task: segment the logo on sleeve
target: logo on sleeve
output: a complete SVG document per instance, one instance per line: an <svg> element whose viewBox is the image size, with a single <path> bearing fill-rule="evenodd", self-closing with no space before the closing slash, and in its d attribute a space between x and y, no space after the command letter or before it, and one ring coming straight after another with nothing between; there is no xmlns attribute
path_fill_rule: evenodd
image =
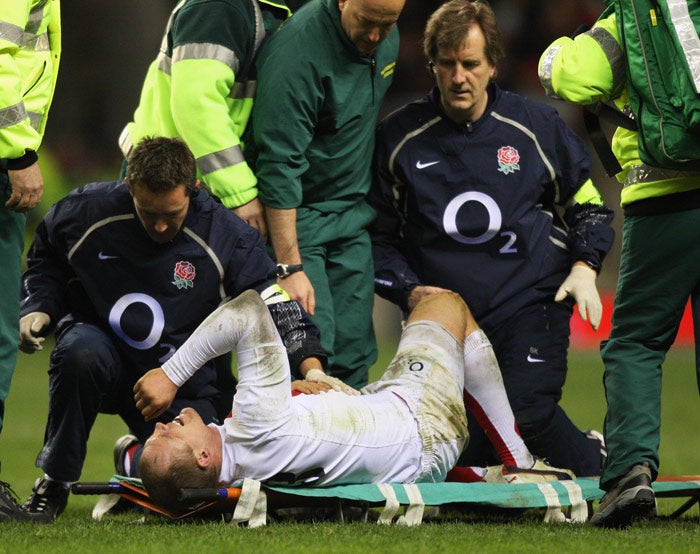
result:
<svg viewBox="0 0 700 554"><path fill-rule="evenodd" d="M519 160L519 152L513 146L503 146L498 150L497 154L499 167L498 171L499 171L505 174L513 173L520 168L518 164Z"/></svg>
<svg viewBox="0 0 700 554"><path fill-rule="evenodd" d="M179 289L193 288L193 281L196 275L196 271L194 265L187 261L180 261L175 265L174 272L174 280L171 282Z"/></svg>

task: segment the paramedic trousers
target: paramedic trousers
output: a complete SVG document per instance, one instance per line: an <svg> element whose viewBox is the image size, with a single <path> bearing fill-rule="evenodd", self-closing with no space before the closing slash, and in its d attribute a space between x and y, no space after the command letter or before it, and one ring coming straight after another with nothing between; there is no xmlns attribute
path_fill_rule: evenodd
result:
<svg viewBox="0 0 700 554"><path fill-rule="evenodd" d="M608 450L608 459L601 478L601 488L608 490L635 465L648 461L654 478L658 475L660 433L662 364L669 349L675 340L683 313L689 298L692 303L696 350L696 376L700 378L697 349L700 327L700 208L657 215L626 216L623 225L621 261L610 336L607 341L603 341L601 350L605 367L604 382L608 408L604 428ZM694 432L689 425L688 432Z"/></svg>

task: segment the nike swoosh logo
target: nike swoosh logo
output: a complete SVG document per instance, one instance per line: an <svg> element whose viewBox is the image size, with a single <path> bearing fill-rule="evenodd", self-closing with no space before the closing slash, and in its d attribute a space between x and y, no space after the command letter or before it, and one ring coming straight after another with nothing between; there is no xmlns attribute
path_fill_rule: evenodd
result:
<svg viewBox="0 0 700 554"><path fill-rule="evenodd" d="M103 260L113 259L117 259L118 257L119 256L107 255L103 254L103 253L101 250L98 254L98 259Z"/></svg>
<svg viewBox="0 0 700 554"><path fill-rule="evenodd" d="M431 162L423 163L419 161L417 161L416 166L417 169L421 169L426 168L433 165L440 163L439 161L435 161Z"/></svg>
<svg viewBox="0 0 700 554"><path fill-rule="evenodd" d="M527 357L527 361L531 363L535 363L544 362L546 361L543 359L533 357L530 353Z"/></svg>

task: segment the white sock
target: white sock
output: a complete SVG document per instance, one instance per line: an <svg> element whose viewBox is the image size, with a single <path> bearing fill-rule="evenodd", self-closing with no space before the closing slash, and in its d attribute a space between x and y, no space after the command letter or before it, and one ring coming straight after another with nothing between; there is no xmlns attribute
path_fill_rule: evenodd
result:
<svg viewBox="0 0 700 554"><path fill-rule="evenodd" d="M499 458L504 465L531 468L535 460L520 436L514 416L506 394L499 366L491 344L483 331L479 329L466 337L464 344L465 378L465 402L470 412L476 419L497 451Z"/></svg>

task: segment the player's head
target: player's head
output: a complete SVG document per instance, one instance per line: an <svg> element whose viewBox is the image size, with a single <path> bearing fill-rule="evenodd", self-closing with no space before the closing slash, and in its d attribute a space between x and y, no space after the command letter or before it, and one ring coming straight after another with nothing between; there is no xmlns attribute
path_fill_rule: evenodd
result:
<svg viewBox="0 0 700 554"><path fill-rule="evenodd" d="M435 11L427 23L424 35L424 51L429 60L429 64L440 93L440 103L446 114L457 123L464 124L476 121L484 113L488 103L487 87L496 74L496 67L503 55L503 46L493 11L485 0L450 0Z"/></svg>
<svg viewBox="0 0 700 554"><path fill-rule="evenodd" d="M132 153L129 159L127 174L127 185L133 197L137 214L147 233L154 242L163 243L171 241L179 231L187 215L191 198L198 190L199 182L196 178L195 162L192 153L183 141L175 138L156 137L152 138L147 137L141 141Z"/></svg>
<svg viewBox="0 0 700 554"><path fill-rule="evenodd" d="M155 137L145 137L134 149L129 157L126 177L131 186L141 186L153 193L167 192L183 185L190 195L196 193L198 186L196 175L196 166L193 154L184 142L177 138Z"/></svg>
<svg viewBox="0 0 700 554"><path fill-rule="evenodd" d="M433 62L440 51L452 51L460 49L463 45L468 34L469 28L474 25L480 28L485 38L484 53L490 65L496 67L504 56L504 47L494 11L486 0L450 0L437 9L430 17L425 27L423 46L426 57Z"/></svg>
<svg viewBox="0 0 700 554"><path fill-rule="evenodd" d="M361 53L367 54L373 51L389 34L395 25L405 4L405 0L337 0L341 14L341 24L348 38Z"/></svg>
<svg viewBox="0 0 700 554"><path fill-rule="evenodd" d="M213 488L217 486L219 474L219 465L212 454L211 447L207 440L209 436L208 429L196 411L191 408L186 408L169 424L157 423L153 435L145 442L139 465L139 471L144 485L152 500L161 507L172 510L183 507L178 503L178 492L184 488Z"/></svg>

